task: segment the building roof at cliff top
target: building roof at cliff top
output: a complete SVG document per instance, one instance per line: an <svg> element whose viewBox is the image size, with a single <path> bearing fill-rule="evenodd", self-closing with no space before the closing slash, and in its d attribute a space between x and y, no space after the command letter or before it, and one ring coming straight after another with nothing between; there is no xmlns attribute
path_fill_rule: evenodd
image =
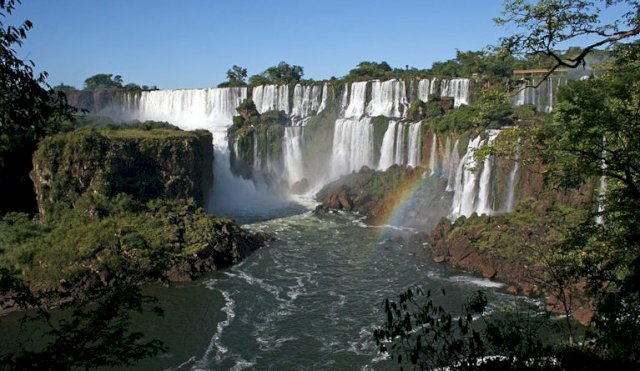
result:
<svg viewBox="0 0 640 371"><path fill-rule="evenodd" d="M457 50L479 50L511 31L494 26L492 19L500 15L504 0L472 0L438 1L408 0L400 3L380 0L330 0L316 1L276 0L272 1L248 0L242 2L195 0L180 2L164 0L112 0L108 1L46 0L23 0L8 21L13 24L28 18L35 24L19 53L20 57L34 60L37 70L48 70L50 85L62 83L82 88L84 79L100 72L123 76L124 81L167 88L213 87L226 79L226 72L233 64L246 67L250 75L257 74L281 61L304 67L304 77L318 80L344 76L361 61L386 61L393 67L429 68L433 62L454 58Z"/></svg>

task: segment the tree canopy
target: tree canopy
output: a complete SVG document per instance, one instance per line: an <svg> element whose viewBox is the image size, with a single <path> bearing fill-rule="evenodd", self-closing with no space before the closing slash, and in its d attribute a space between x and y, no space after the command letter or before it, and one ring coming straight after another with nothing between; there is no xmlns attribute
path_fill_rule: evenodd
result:
<svg viewBox="0 0 640 371"><path fill-rule="evenodd" d="M512 27L517 30L511 35L501 39L501 46L510 54L520 57L542 55L552 59L551 73L559 67L575 68L583 64L587 55L596 48L610 46L640 34L640 3L636 0L542 0L535 2L523 0L508 0L505 4L502 16L495 19L496 24ZM592 36L596 40L584 45L578 53L563 54L559 51L567 47L567 43L578 41L585 36ZM625 8L617 19L607 22L601 15L605 8L620 12L620 8Z"/></svg>
<svg viewBox="0 0 640 371"><path fill-rule="evenodd" d="M299 82L304 74L303 67L296 65L290 65L283 61L276 66L269 67L261 74L251 76L249 80L249 85L276 84L293 84Z"/></svg>
<svg viewBox="0 0 640 371"><path fill-rule="evenodd" d="M84 88L87 90L109 89L112 88L123 88L123 80L121 75L117 75L100 73L92 76L84 80Z"/></svg>
<svg viewBox="0 0 640 371"><path fill-rule="evenodd" d="M37 142L45 136L59 131L65 120L70 118L73 110L66 102L64 94L53 89L46 83L47 73L35 74L33 61L25 61L17 57L16 51L23 43L28 32L32 27L32 23L27 20L18 25L7 24L7 17L20 2L16 0L0 1L0 171L0 193L11 197L0 197L0 214L11 210L34 211L34 199L33 186L29 178L31 167L31 155L35 150Z"/></svg>

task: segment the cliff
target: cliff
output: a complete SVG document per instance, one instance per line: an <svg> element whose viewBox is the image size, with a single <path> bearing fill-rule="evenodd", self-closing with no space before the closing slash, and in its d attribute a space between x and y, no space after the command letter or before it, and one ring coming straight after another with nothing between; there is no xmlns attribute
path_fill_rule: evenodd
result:
<svg viewBox="0 0 640 371"><path fill-rule="evenodd" d="M41 142L33 157L33 170L31 174L35 187L39 211L42 217L56 205L66 204L72 206L80 195L87 192L98 193L110 197L123 193L133 196L136 200L144 202L153 198L174 199L184 199L193 198L199 205L203 206L212 181L213 154L211 133L204 131L186 132L168 128L155 128L147 130L143 128L125 129L114 127L99 129L81 129L47 138Z"/></svg>

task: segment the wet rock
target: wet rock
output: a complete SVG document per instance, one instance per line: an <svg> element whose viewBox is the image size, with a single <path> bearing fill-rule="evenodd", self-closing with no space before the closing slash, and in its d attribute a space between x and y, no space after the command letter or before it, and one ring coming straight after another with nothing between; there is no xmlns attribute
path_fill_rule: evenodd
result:
<svg viewBox="0 0 640 371"><path fill-rule="evenodd" d="M439 256L434 257L433 260L436 263L442 263L447 261L447 259L446 257L442 255L437 255Z"/></svg>
<svg viewBox="0 0 640 371"><path fill-rule="evenodd" d="M518 294L518 290L516 286L511 285L506 288L506 292L509 294L513 295L517 295Z"/></svg>
<svg viewBox="0 0 640 371"><path fill-rule="evenodd" d="M491 279L495 277L497 273L497 272L493 267L489 266L485 266L482 270L482 274L484 278L488 278Z"/></svg>
<svg viewBox="0 0 640 371"><path fill-rule="evenodd" d="M338 196L338 200L340 207L346 211L351 211L353 207L353 205L347 195L346 192L341 192Z"/></svg>
<svg viewBox="0 0 640 371"><path fill-rule="evenodd" d="M302 194L306 193L309 189L309 184L308 179L304 178L296 182L290 187L290 191L294 194Z"/></svg>
<svg viewBox="0 0 640 371"><path fill-rule="evenodd" d="M183 261L170 268L167 274L167 279L172 282L189 282L193 280L191 272L192 270L191 266L188 261Z"/></svg>

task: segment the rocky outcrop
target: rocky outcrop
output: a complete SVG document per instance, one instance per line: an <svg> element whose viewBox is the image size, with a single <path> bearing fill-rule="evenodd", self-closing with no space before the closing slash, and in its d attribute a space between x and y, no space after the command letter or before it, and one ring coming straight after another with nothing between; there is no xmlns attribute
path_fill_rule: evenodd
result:
<svg viewBox="0 0 640 371"><path fill-rule="evenodd" d="M580 282L567 282L559 286L550 272L552 248L544 237L558 232L553 226L555 216L548 214L541 214L536 217L531 214L531 210L522 208L509 215L461 217L452 223L447 219L442 219L426 239L424 246L433 256L436 262L445 262L454 267L479 274L486 278L499 280L507 283L507 293L515 294L543 296L546 300L546 309L551 312L569 314L580 323L587 325L593 316L594 308L586 298L584 284Z"/></svg>
<svg viewBox="0 0 640 371"><path fill-rule="evenodd" d="M272 238L264 233L250 233L240 228L234 223L229 222L220 225L215 229L214 238L205 245L172 265L165 273L166 279L171 282L180 282L191 281L208 272L228 267L239 262L248 256L257 249L266 245Z"/></svg>
<svg viewBox="0 0 640 371"><path fill-rule="evenodd" d="M367 216L367 222L374 224L386 223L394 213L397 218L394 223L410 226L433 227L441 217L447 215L451 201L451 195L446 193L440 179L432 177L422 177L426 169L419 167L414 168L395 165L384 171L374 171L364 166L359 172L347 175L334 182L327 185L317 193L316 200L321 203L316 209L316 213L321 213L332 209L354 212ZM399 205L403 209L398 212Z"/></svg>
<svg viewBox="0 0 640 371"><path fill-rule="evenodd" d="M140 129L106 129L81 129L47 138L41 142L33 157L33 170L31 175L35 188L39 211L42 216L56 204L66 204L72 206L77 198L85 192L101 193L109 197L122 193L129 194L140 202L155 198L174 199L185 199L192 198L200 205L204 205L205 197L213 181L213 153L211 133L204 131L186 132L170 128Z"/></svg>

